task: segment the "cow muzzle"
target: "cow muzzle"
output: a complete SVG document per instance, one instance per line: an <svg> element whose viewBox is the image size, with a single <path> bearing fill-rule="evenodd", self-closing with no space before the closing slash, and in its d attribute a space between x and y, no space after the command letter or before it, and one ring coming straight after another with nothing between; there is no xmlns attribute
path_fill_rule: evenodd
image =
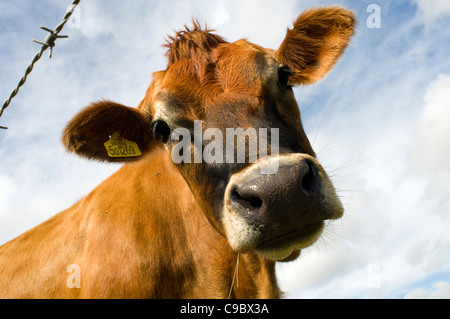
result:
<svg viewBox="0 0 450 319"><path fill-rule="evenodd" d="M264 258L275 260L283 260L293 255L297 256L300 249L310 246L319 238L323 230L325 220L341 218L344 210L341 202L337 196L334 188L324 170L315 158L305 154L285 154L281 155L264 157L242 171L233 174L226 188L224 205L223 224L227 238L233 250L238 253L242 253L253 250ZM271 173L263 173L275 168Z"/></svg>

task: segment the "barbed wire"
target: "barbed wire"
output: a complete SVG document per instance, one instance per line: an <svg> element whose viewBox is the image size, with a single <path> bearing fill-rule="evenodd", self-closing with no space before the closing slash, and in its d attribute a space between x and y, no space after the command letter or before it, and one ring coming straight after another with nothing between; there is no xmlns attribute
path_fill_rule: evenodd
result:
<svg viewBox="0 0 450 319"><path fill-rule="evenodd" d="M63 28L66 23L70 18L74 11L76 7L80 2L82 0L74 0L72 4L65 14L61 22L56 26L54 30L49 29L41 26L40 28L50 33L48 35L43 42L32 39L37 43L42 45L41 49L36 54L33 59L31 63L27 68L24 75L20 80L8 98L4 103L0 110L0 117L2 116L4 111L10 104L12 99L16 96L20 89L26 81L27 78L33 69L34 65L41 57L44 52L50 47L49 58L52 58L53 48L55 44L56 39L61 38L67 38L67 35L58 35ZM8 128L0 125L0 129L6 129Z"/></svg>

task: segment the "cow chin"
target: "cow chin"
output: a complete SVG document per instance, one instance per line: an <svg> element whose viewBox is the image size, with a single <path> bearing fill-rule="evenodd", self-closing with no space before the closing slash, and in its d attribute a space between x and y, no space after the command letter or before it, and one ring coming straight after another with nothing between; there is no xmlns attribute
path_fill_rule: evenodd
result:
<svg viewBox="0 0 450 319"><path fill-rule="evenodd" d="M299 256L300 250L310 246L316 242L322 233L324 226L324 222L317 225L313 225L305 229L276 237L268 240L258 245L254 250L257 254L266 259L267 259L285 262L294 260Z"/></svg>
<svg viewBox="0 0 450 319"><path fill-rule="evenodd" d="M300 254L301 249L307 248L316 242L321 235L324 228L324 222L320 222L300 230L290 232L268 237L264 235L264 226L258 226L249 224L242 219L238 218L234 212L227 211L226 214L230 217L225 220L227 232L227 239L232 249L237 253L246 253L252 251L265 259L284 262L295 260Z"/></svg>

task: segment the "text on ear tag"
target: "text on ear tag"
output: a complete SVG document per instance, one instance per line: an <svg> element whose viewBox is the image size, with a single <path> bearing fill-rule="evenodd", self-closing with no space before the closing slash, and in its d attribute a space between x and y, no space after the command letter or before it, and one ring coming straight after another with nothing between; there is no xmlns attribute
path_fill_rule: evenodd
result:
<svg viewBox="0 0 450 319"><path fill-rule="evenodd" d="M137 143L128 140L120 136L120 133L114 132L110 137L108 141L104 143L105 148L109 157L134 157L141 156L142 154L139 148Z"/></svg>

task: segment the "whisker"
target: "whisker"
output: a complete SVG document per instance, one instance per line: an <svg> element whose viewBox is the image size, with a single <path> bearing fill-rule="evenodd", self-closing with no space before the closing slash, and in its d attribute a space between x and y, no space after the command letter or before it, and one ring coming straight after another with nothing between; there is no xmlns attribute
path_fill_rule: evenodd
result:
<svg viewBox="0 0 450 319"><path fill-rule="evenodd" d="M238 287L238 277L239 259L239 255L238 253L237 258L235 269L233 276L231 285L227 300L228 299L230 299L233 288L234 282L236 278L236 287Z"/></svg>
<svg viewBox="0 0 450 319"><path fill-rule="evenodd" d="M314 147L315 142L321 127L323 122L325 118L325 117L324 115L320 121L319 125L316 131L312 144Z"/></svg>
<svg viewBox="0 0 450 319"><path fill-rule="evenodd" d="M316 152L317 155L319 156L319 155L324 153L330 146L330 145L334 143L333 139L332 141L331 141L326 145Z"/></svg>
<svg viewBox="0 0 450 319"><path fill-rule="evenodd" d="M330 221L326 223L326 225L322 234L317 241L315 245L311 246L319 253L323 251L332 250L338 241L337 239L339 236L337 229L340 226L336 224L336 220L331 222Z"/></svg>

